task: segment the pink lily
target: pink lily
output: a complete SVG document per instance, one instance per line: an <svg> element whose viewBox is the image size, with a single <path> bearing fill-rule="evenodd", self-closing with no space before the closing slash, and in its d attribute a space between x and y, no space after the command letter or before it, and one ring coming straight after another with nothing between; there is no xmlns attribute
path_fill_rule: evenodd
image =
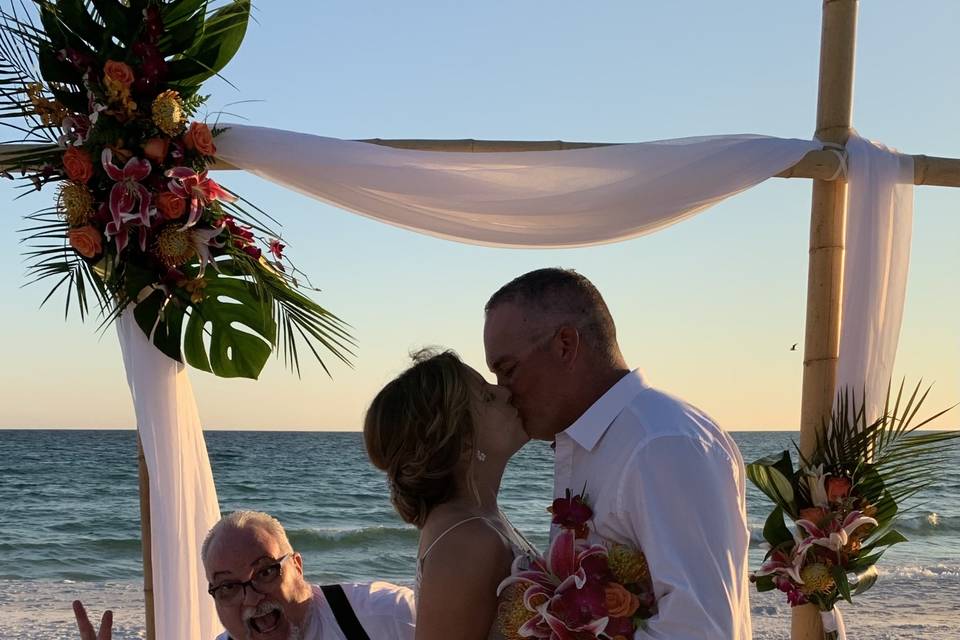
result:
<svg viewBox="0 0 960 640"><path fill-rule="evenodd" d="M192 229L191 236L195 249L200 259L200 265L198 277L202 277L207 264L211 264L217 271L217 265L208 247L220 247L224 246L224 242L216 242L215 240L224 230L225 226L221 223L219 226L209 229Z"/></svg>
<svg viewBox="0 0 960 640"><path fill-rule="evenodd" d="M139 217L142 226L149 226L151 196L149 190L140 182L151 173L152 166L149 160L133 157L129 159L123 169L118 168L112 163L113 155L109 148L105 148L101 155L102 164L109 177L117 183L112 186L109 198L110 208L114 223L118 227L123 222ZM139 212L131 216L135 204L139 199Z"/></svg>
<svg viewBox="0 0 960 640"><path fill-rule="evenodd" d="M824 528L819 527L811 521L802 519L797 521L797 525L803 528L809 534L811 543L839 552L848 544L850 536L855 530L864 525L878 526L877 520L871 517L863 515L861 511L852 511L847 515L842 524L832 521Z"/></svg>
<svg viewBox="0 0 960 640"><path fill-rule="evenodd" d="M774 551L755 574L758 577L769 575L784 576L788 578L794 583L798 585L804 584L800 574L800 570L805 559L806 552L809 548L808 544L802 549L795 547L788 553L780 550Z"/></svg>
<svg viewBox="0 0 960 640"><path fill-rule="evenodd" d="M233 202L238 198L228 192L211 179L207 178L207 172L197 173L190 168L181 166L169 170L164 174L170 178L169 190L175 194L190 201L190 210L188 218L183 228L187 228L194 225L199 219L203 208L211 202L217 200L225 202Z"/></svg>

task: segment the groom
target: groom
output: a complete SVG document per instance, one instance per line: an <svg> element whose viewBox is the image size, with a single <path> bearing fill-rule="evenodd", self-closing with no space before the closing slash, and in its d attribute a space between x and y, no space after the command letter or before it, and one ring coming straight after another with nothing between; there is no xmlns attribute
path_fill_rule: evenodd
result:
<svg viewBox="0 0 960 640"><path fill-rule="evenodd" d="M484 343L488 367L508 389L530 437L555 442L554 497L585 489L594 514L594 534L605 540L640 548L647 557L659 611L635 638L746 640L752 636L748 596L748 532L745 509L745 475L742 460L734 441L700 410L648 385L639 372L628 368L618 346L614 323L602 296L589 280L572 270L540 269L518 277L493 294L485 308Z"/></svg>

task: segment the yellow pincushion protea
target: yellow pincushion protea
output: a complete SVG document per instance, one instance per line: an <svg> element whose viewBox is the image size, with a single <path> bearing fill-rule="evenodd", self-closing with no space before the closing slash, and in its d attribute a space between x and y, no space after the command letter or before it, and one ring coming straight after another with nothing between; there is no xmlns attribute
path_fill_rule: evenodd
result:
<svg viewBox="0 0 960 640"><path fill-rule="evenodd" d="M809 595L816 593L829 593L835 586L835 582L828 567L824 564L820 563L815 563L802 568L800 572L800 576L803 581L803 585L801 585L801 590L804 594Z"/></svg>
<svg viewBox="0 0 960 640"><path fill-rule="evenodd" d="M154 249L157 256L167 267L174 268L190 261L197 253L192 233L188 230L183 230L178 227L171 226L164 229L157 236Z"/></svg>
<svg viewBox="0 0 960 640"><path fill-rule="evenodd" d="M71 227L81 226L88 223L94 212L93 206L94 202L92 192L84 185L71 182L67 182L61 185L59 195L59 204L61 213Z"/></svg>
<svg viewBox="0 0 960 640"><path fill-rule="evenodd" d="M624 584L644 583L650 579L649 567L644 554L639 551L623 545L616 544L611 546L608 553L608 560L609 566L617 582Z"/></svg>
<svg viewBox="0 0 960 640"><path fill-rule="evenodd" d="M157 96L152 105L152 116L154 124L162 131L169 136L176 136L182 129L185 121L182 101L177 91L167 90Z"/></svg>
<svg viewBox="0 0 960 640"><path fill-rule="evenodd" d="M497 627L503 635L506 640L525 640L519 633L519 629L537 614L524 607L524 595L526 591L533 584L527 583L515 583L506 588L502 594L498 606L498 613L496 623Z"/></svg>

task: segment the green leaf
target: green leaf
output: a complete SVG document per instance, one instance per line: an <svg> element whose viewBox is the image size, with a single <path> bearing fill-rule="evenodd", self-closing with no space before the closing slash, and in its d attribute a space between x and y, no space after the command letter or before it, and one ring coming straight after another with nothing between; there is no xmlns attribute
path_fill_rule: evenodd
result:
<svg viewBox="0 0 960 640"><path fill-rule="evenodd" d="M244 38L249 18L250 0L234 0L230 3L218 10L206 21L202 35L193 46L178 59L168 64L168 75L171 82L188 87L198 85L224 68L237 52Z"/></svg>
<svg viewBox="0 0 960 640"><path fill-rule="evenodd" d="M798 514L796 503L796 493L793 482L794 474L792 461L789 451L785 449L780 456L771 456L760 459L746 466L747 475L753 483L789 516L796 518Z"/></svg>
<svg viewBox="0 0 960 640"><path fill-rule="evenodd" d="M140 16L117 0L89 0L103 21L110 33L124 43L130 45L142 21Z"/></svg>
<svg viewBox="0 0 960 640"><path fill-rule="evenodd" d="M174 0L173 2L163 3L160 5L162 20L166 29L170 29L189 19L193 18L198 14L203 17L206 12L207 0Z"/></svg>
<svg viewBox="0 0 960 640"><path fill-rule="evenodd" d="M793 541L793 536L784 521L784 514L782 506L777 506L765 521L763 532L764 539L774 548L784 543Z"/></svg>
<svg viewBox="0 0 960 640"><path fill-rule="evenodd" d="M41 46L38 52L38 63L44 79L48 82L58 82L79 85L82 83L82 74L71 65L58 59L57 55L54 50L46 46Z"/></svg>
<svg viewBox="0 0 960 640"><path fill-rule="evenodd" d="M773 575L767 575L765 576L757 577L754 581L757 591L761 593L774 590L776 587L773 581Z"/></svg>
<svg viewBox="0 0 960 640"><path fill-rule="evenodd" d="M221 276L211 269L204 278L207 282L204 301L192 307L184 339L184 350L187 361L193 366L211 372L220 377L243 377L256 379L268 359L276 340L277 327L273 314L273 301L268 297L262 296L254 285L246 280ZM204 347L204 332L209 327L210 342L209 350ZM246 327L246 332L238 326Z"/></svg>
<svg viewBox="0 0 960 640"><path fill-rule="evenodd" d="M852 604L850 587L846 573L843 567L836 565L830 566L830 572L835 582L839 595Z"/></svg>
<svg viewBox="0 0 960 640"><path fill-rule="evenodd" d="M170 297L165 291L158 289L134 307L134 316L138 324L145 334L157 348L169 357L179 362L183 362L180 348L184 310L173 303Z"/></svg>
<svg viewBox="0 0 960 640"><path fill-rule="evenodd" d="M170 56L185 53L198 39L204 30L204 12L199 12L192 17L173 27L166 27L166 32L157 45L164 56Z"/></svg>
<svg viewBox="0 0 960 640"><path fill-rule="evenodd" d="M85 41L91 49L98 50L105 44L106 32L102 25L97 23L86 9L85 3L81 0L58 0L56 7L60 18L74 33Z"/></svg>

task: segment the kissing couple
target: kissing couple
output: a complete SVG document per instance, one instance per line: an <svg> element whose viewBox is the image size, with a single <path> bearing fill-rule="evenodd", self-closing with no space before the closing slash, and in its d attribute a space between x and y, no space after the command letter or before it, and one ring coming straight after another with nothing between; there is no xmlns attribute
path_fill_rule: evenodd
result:
<svg viewBox="0 0 960 640"><path fill-rule="evenodd" d="M741 640L751 638L744 464L734 440L699 409L648 385L641 373L628 367L619 348L614 321L600 293L588 279L572 270L548 268L524 274L499 289L486 303L483 335L486 363L498 382L492 385L450 351L417 353L412 366L390 382L374 398L364 418L364 440L371 462L386 474L396 512L420 531L416 578L416 640L484 640L488 638L645 638ZM507 462L531 438L554 443L554 543L546 558L541 558L498 508L498 495ZM644 622L612 629L613 612L629 620L636 615L610 592L600 602L576 595L585 582L593 544L637 550L645 557L647 581L655 603ZM526 591L526 611L538 610L521 628L511 627L510 590L497 589L512 572L522 577L524 568L540 569L540 575L512 581ZM558 525L558 508L586 510L585 541ZM543 579L546 570L567 581L565 586ZM588 502L570 496L585 489ZM569 621L582 620L579 632Z"/></svg>

